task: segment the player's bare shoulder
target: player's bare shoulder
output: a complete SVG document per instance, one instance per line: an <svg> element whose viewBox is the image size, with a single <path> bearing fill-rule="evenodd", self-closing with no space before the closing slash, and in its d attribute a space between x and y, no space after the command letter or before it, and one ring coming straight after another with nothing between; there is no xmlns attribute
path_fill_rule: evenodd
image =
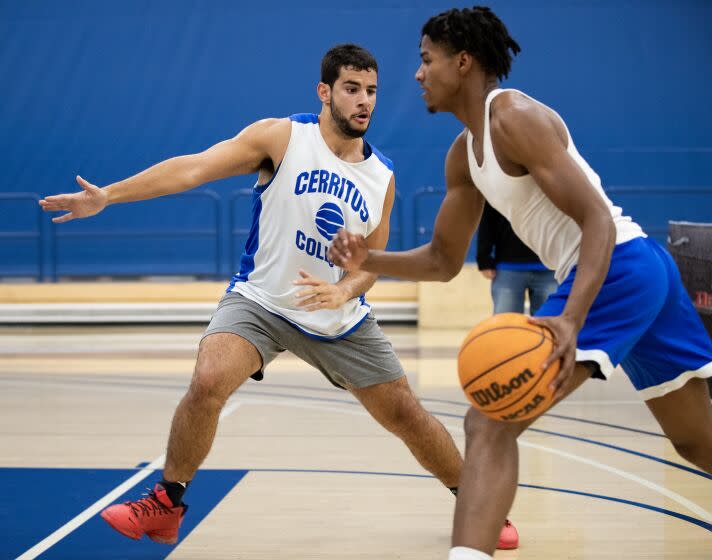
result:
<svg viewBox="0 0 712 560"><path fill-rule="evenodd" d="M284 157L291 137L292 123L289 118L266 118L255 122L235 137L238 138L244 134L249 134L253 142L261 147L262 149L277 166Z"/></svg>
<svg viewBox="0 0 712 560"><path fill-rule="evenodd" d="M505 136L511 135L518 128L527 124L533 119L545 118L544 106L538 103L532 99L516 91L504 91L494 98L490 106L490 129L493 139L500 135Z"/></svg>
<svg viewBox="0 0 712 560"><path fill-rule="evenodd" d="M562 139L566 140L566 132L560 117L551 109L545 105L517 91L508 90L497 95L491 103L490 112L490 134L495 145L501 142L506 144L519 139L547 132L554 132Z"/></svg>
<svg viewBox="0 0 712 560"><path fill-rule="evenodd" d="M259 127L264 134L271 135L275 137L282 137L286 136L288 138L291 132L292 121L288 118L267 118L256 121L253 126Z"/></svg>

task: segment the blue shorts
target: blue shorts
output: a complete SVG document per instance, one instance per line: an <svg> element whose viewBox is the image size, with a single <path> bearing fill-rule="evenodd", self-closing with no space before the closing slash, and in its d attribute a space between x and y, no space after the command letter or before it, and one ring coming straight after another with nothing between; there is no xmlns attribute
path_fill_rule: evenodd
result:
<svg viewBox="0 0 712 560"><path fill-rule="evenodd" d="M712 378L712 343L682 283L679 272L669 253L656 242L648 238L636 238L615 247L606 279L590 310L584 325L578 336L576 361L596 361L604 377L608 378L619 363L645 400L662 396L681 387L691 378ZM552 316L561 314L571 290L576 271L575 267L555 293L551 295L538 311L536 316Z"/></svg>

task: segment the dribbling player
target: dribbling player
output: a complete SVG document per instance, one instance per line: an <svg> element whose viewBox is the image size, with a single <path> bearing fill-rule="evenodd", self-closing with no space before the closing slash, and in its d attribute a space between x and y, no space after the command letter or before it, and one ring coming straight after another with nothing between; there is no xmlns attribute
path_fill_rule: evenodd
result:
<svg viewBox="0 0 712 560"><path fill-rule="evenodd" d="M520 49L498 17L486 7L468 9L454 9L431 18L422 28L421 65L415 74L430 112L452 112L466 128L451 145L445 164L447 192L436 219L431 243L406 252L390 253L368 248L359 235L341 231L329 251L332 261L350 271L363 270L414 280L449 280L461 269L471 239L479 221L485 199L510 221L515 232L555 273L561 287L540 308L534 321L551 328L557 345L546 363L561 358L561 370L552 385L562 399L592 376L606 378L620 364L680 455L707 472L712 474L712 407L705 378L712 376L712 344L681 282L679 273L669 254L606 197L599 178L578 152L560 115L520 91L499 89L499 80L508 75L513 57ZM450 560L484 560L494 553L498 531L513 502L518 478L518 437L534 420L509 424L489 419L471 407L465 419L466 456L455 515Z"/></svg>

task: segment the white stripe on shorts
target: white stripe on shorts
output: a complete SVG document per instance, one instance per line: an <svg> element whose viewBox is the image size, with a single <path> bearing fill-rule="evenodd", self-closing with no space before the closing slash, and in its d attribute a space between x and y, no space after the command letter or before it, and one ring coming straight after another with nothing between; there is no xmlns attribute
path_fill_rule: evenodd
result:
<svg viewBox="0 0 712 560"><path fill-rule="evenodd" d="M601 372L606 379L610 378L615 368L612 363L608 355L604 351L597 349L589 349L585 350L576 348L576 362L593 361L597 363L600 367Z"/></svg>
<svg viewBox="0 0 712 560"><path fill-rule="evenodd" d="M663 396L680 388L692 378L701 378L703 379L712 377L712 361L696 370L683 372L675 378L660 384L643 389L637 392L644 398L644 401Z"/></svg>

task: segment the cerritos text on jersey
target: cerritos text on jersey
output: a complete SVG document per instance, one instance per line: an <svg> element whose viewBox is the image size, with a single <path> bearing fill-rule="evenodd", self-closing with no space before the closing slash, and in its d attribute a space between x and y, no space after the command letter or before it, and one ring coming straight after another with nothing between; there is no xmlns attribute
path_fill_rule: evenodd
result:
<svg viewBox="0 0 712 560"><path fill-rule="evenodd" d="M351 209L358 214L362 222L366 222L369 217L369 211L365 200L362 194L352 181L333 172L323 169L315 169L311 171L304 171L298 174L295 185L294 191L295 195L302 195L308 193L324 193L335 196L351 206Z"/></svg>

